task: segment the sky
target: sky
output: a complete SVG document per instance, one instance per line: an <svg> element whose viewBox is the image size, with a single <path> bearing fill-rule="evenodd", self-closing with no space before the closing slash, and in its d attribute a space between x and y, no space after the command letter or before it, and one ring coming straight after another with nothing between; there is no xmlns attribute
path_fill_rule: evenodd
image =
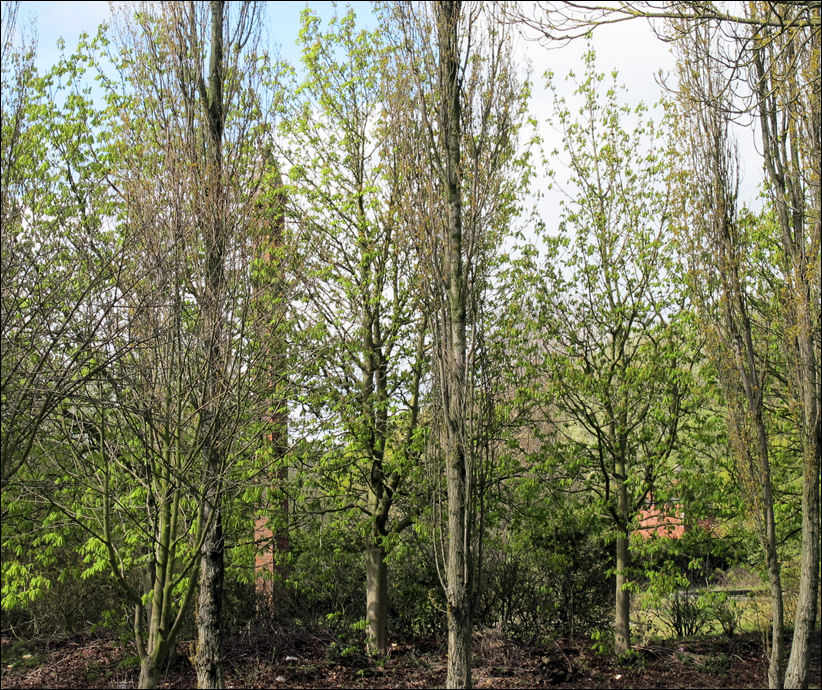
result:
<svg viewBox="0 0 822 690"><path fill-rule="evenodd" d="M597 67L599 71L619 71L619 81L628 87L628 100L633 106L640 100L649 105L658 101L662 92L657 80L659 72L670 74L674 69L674 61L668 46L657 38L646 21L637 20L601 27L594 33L593 45L597 53ZM38 67L45 70L58 59L57 39L63 37L67 51L72 51L82 31L93 34L99 24L110 16L109 3L104 1L42 2L21 2L18 21L28 35L36 34L38 38ZM565 75L571 70L580 71L582 55L586 48L585 40L573 41L561 47L548 49L534 40L519 40L518 55L523 64L530 63L534 87L530 111L541 125L541 134L547 151L562 147L559 135L544 123L551 110L551 100L545 89L542 74L547 70L554 71L559 89L566 88ZM295 64L300 56L295 44L299 27L300 11L309 6L325 21L334 14L332 2L282 1L266 3L267 29L272 50ZM742 177L741 199L753 205L758 195L758 186L762 178L760 160L754 144L754 133L751 129L738 132ZM374 26L370 2L351 2L360 22L367 26ZM555 208L559 198L559 191L550 191L540 205ZM347 6L339 3L341 11Z"/></svg>

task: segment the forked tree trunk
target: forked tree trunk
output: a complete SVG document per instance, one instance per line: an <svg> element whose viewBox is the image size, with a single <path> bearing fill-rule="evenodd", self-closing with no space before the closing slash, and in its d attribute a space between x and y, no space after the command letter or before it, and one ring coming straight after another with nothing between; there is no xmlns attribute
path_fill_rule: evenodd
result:
<svg viewBox="0 0 822 690"><path fill-rule="evenodd" d="M177 532L178 495L172 498L167 495L162 503L155 558L144 574L142 591L152 591L151 600L144 606L138 592L131 592L135 598L134 624L135 640L140 661L140 688L156 688L159 679L159 675L171 659L181 623L188 611L195 588L196 574L192 574L188 587L180 602L176 615L172 615L172 608L173 536Z"/></svg>

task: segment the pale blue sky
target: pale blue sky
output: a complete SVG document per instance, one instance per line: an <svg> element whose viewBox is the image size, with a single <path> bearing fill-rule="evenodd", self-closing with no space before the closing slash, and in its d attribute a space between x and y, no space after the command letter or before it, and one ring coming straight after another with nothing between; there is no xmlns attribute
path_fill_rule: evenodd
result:
<svg viewBox="0 0 822 690"><path fill-rule="evenodd" d="M55 63L60 54L56 46L58 38L63 38L69 51L76 45L82 31L93 34L99 24L110 18L109 2L105 0L65 1L28 1L20 2L19 22L28 30L34 28L39 36L38 63L45 67ZM267 3L267 27L272 43L272 52L281 49L283 56L294 61L299 57L295 45L301 11L307 7L313 8L324 20L334 14L331 2L307 2L303 0L280 0ZM366 17L370 12L372 3L361 1L349 3L359 16Z"/></svg>

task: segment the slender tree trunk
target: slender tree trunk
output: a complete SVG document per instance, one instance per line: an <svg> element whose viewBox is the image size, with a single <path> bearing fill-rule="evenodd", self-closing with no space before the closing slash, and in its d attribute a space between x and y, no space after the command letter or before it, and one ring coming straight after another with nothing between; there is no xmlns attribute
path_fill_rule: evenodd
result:
<svg viewBox="0 0 822 690"><path fill-rule="evenodd" d="M196 663L198 688L223 688L221 611L222 607L224 572L224 547L221 508L224 462L220 410L219 370L221 363L221 305L223 300L225 232L222 215L222 194L223 76L222 72L223 50L224 1L211 0L211 48L208 89L201 78L198 85L208 125L208 154L209 174L206 179L211 206L203 229L206 253L205 302L202 306L205 337L206 365L201 414L201 428L203 432L203 501L201 516L206 532L201 551L200 586L197 615L198 641Z"/></svg>
<svg viewBox="0 0 822 690"><path fill-rule="evenodd" d="M819 520L820 496L820 455L822 451L822 417L819 404L819 389L814 383L816 376L812 340L808 318L803 327L808 329L802 338L803 382L803 452L802 527L799 592L794 623L794 631L789 660L785 675L785 687L808 688L810 661L809 649L810 639L816 622L819 582L820 530Z"/></svg>
<svg viewBox="0 0 822 690"><path fill-rule="evenodd" d="M817 610L819 579L819 542L820 538L819 517L819 501L820 473L819 450L813 458L805 458L803 485L803 512L799 594L794 625L794 631L790 655L785 677L785 688L807 688L809 680L810 658L810 638L814 629ZM820 441L817 437L817 450Z"/></svg>
<svg viewBox="0 0 822 690"><path fill-rule="evenodd" d="M470 570L467 479L468 474L465 439L466 298L463 287L462 212L460 177L460 161L461 111L458 70L458 23L460 2L444 1L436 4L439 57L440 83L442 90L446 161L446 188L448 205L447 246L448 279L447 302L447 332L446 402L447 432L446 465L448 520L447 605L448 651L446 687L451 688L469 688L471 684L471 637L472 623L469 574Z"/></svg>
<svg viewBox="0 0 822 690"><path fill-rule="evenodd" d="M769 688L783 688L783 670L782 672L784 612L780 567L777 551L775 524L766 434L760 407L756 415L758 453L760 458L760 469L763 475L761 485L764 514L763 546L766 557L772 605L772 623L771 650L768 671Z"/></svg>
<svg viewBox="0 0 822 690"><path fill-rule="evenodd" d="M802 482L802 526L799 593L794 623L794 631L790 654L785 676L785 687L808 688L810 665L809 644L816 620L819 584L820 533L820 468L822 452L822 410L820 406L820 385L818 375L819 364L816 360L816 349L813 341L810 288L807 279L809 272L808 259L802 255L794 272L796 284L795 290L799 291L797 347L799 358L797 375L802 408L803 477ZM819 238L820 210L818 183L815 202L816 224L816 237ZM819 127L818 115L815 127ZM817 163L822 164L817 154ZM817 152L819 134L817 130ZM807 280L800 280L803 275Z"/></svg>
<svg viewBox="0 0 822 690"><path fill-rule="evenodd" d="M154 558L150 566L143 575L143 591L152 591L152 598L145 607L141 602L135 606L134 619L135 640L140 661L140 671L139 688L156 688L160 672L170 659L179 627L177 618L172 622L170 603L171 593L170 581L173 562L169 555L172 536L176 529L176 502L166 495L160 514L160 521ZM181 609L178 613L178 619L187 610L191 595L186 595L180 603ZM111 533L106 528L106 535Z"/></svg>
<svg viewBox="0 0 822 690"><path fill-rule="evenodd" d="M819 583L820 527L819 523L820 489L820 456L822 452L822 419L813 342L811 332L810 305L808 299L804 299L800 322L799 351L801 361L799 374L803 416L803 440L802 525L799 592L794 623L794 632L788 664L785 676L785 687L804 688L808 686L810 665L809 646L816 619ZM806 291L808 285L801 285Z"/></svg>
<svg viewBox="0 0 822 690"><path fill-rule="evenodd" d="M822 451L822 423L820 405L820 387L815 328L813 311L820 308L811 286L814 272L819 270L818 256L809 260L809 252L819 251L820 223L820 136L819 31L817 27L807 44L792 34L758 37L754 45L753 64L755 68L757 103L765 166L781 232L783 251L789 264L787 344L795 362L793 393L801 409L802 463L802 528L799 590L790 655L784 679L786 687L807 688L810 664L808 645L816 618L819 581L819 519L820 455ZM816 73L808 76L812 91L805 110L800 104L799 81L793 75L783 76L776 65L777 59L795 62L794 70L808 68ZM803 147L809 150L817 170L804 172L798 153ZM770 9L785 20L791 18L793 8L785 6ZM771 41L776 41L781 55L778 59ZM811 181L807 186L802 177L807 174ZM805 235L811 229L810 247Z"/></svg>
<svg viewBox="0 0 822 690"><path fill-rule="evenodd" d="M617 490L617 512L619 523L617 527L616 546L616 590L614 650L617 655L625 654L630 648L630 592L626 587L627 581L627 571L630 566L629 535L627 527L628 521L628 491L626 483L626 471L624 459L616 461L615 476L618 483Z"/></svg>
<svg viewBox="0 0 822 690"><path fill-rule="evenodd" d="M754 441L755 448L749 451L751 459L749 471L751 481L755 483L758 496L754 503L758 505L758 516L760 520L760 540L766 559L772 606L772 630L768 677L769 688L782 688L783 678L782 670L784 613L780 566L778 557L770 464L767 434L763 416L763 401L762 378L757 372L750 322L742 300L738 277L732 273L735 281L734 295L736 300L739 324L734 323L730 308L726 306L726 318L729 324L729 332L733 333L737 352L738 374L743 386L756 437ZM743 357L747 365L743 365Z"/></svg>

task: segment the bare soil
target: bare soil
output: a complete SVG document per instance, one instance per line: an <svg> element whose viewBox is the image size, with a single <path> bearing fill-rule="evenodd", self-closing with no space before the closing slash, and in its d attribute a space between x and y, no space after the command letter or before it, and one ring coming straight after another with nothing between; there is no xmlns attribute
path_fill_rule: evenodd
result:
<svg viewBox="0 0 822 690"><path fill-rule="evenodd" d="M725 637L701 637L636 647L633 658L620 664L612 655L595 653L588 640L561 640L530 647L505 638L499 632L487 630L474 636L474 685L478 688L749 688L766 687L766 661L763 635L754 633ZM442 687L445 680L445 648L440 644L422 640L393 643L390 655L383 663L372 663L355 649L338 646L330 635L285 631L264 635L233 636L226 643L226 684L233 688L419 688ZM66 640L34 643L2 638L2 688L127 688L136 686L137 672L133 646L85 635ZM194 644L182 641L177 647L177 659L166 669L159 686L163 688L194 688L195 676L189 657ZM820 633L817 629L812 645L812 668L811 687L820 688Z"/></svg>

